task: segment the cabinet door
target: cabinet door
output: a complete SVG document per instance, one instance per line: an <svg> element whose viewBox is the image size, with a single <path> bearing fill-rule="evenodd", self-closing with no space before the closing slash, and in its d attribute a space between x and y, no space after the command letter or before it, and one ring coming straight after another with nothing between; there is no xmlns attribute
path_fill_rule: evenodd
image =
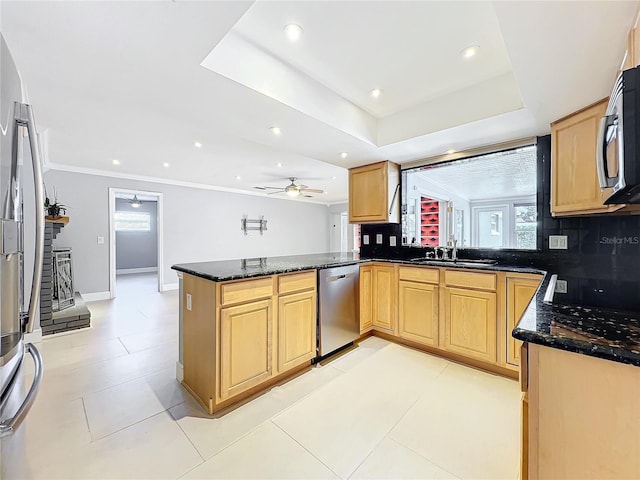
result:
<svg viewBox="0 0 640 480"><path fill-rule="evenodd" d="M361 334L371 329L373 325L373 274L373 266L360 267L360 277L359 281L360 287L360 297L359 301L360 305L360 332Z"/></svg>
<svg viewBox="0 0 640 480"><path fill-rule="evenodd" d="M506 352L506 363L515 366L520 366L520 349L522 342L512 337L511 333L522 316L532 299L538 287L540 280L533 279L511 278L507 278L507 317L506 340L507 347Z"/></svg>
<svg viewBox="0 0 640 480"><path fill-rule="evenodd" d="M496 347L497 322L496 293L446 287L445 292L445 322L444 348L449 351L488 362L495 363L497 358Z"/></svg>
<svg viewBox="0 0 640 480"><path fill-rule="evenodd" d="M597 135L600 119L605 113L607 101L605 100L552 124L551 195L551 210L554 215L569 215L593 213L604 213L621 208L620 206L604 206L603 201L608 196L610 189L602 193L598 183L596 165L596 151Z"/></svg>
<svg viewBox="0 0 640 480"><path fill-rule="evenodd" d="M232 307L222 308L220 312L220 398L223 400L245 391L267 379L272 376L272 330L273 326L272 299L267 299Z"/></svg>
<svg viewBox="0 0 640 480"><path fill-rule="evenodd" d="M279 297L278 316L278 372L281 373L287 370L308 362L315 357L316 351L316 292L313 290Z"/></svg>
<svg viewBox="0 0 640 480"><path fill-rule="evenodd" d="M436 285L400 280L399 285L399 336L406 339L433 346L438 346L438 286Z"/></svg>
<svg viewBox="0 0 640 480"><path fill-rule="evenodd" d="M395 335L397 323L397 290L398 284L396 270L395 266L381 266L375 265L373 271L373 326L384 330Z"/></svg>
<svg viewBox="0 0 640 480"><path fill-rule="evenodd" d="M364 166L349 170L349 223L378 222L386 222L388 218L387 205L387 191L388 185L387 162L382 162Z"/></svg>

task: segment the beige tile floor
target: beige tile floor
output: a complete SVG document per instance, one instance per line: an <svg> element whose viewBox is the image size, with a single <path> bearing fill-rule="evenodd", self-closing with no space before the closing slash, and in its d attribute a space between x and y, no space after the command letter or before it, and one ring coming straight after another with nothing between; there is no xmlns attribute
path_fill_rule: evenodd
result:
<svg viewBox="0 0 640 480"><path fill-rule="evenodd" d="M518 477L519 451L519 387L516 382L488 374L376 338L369 338L346 354L276 388L220 418L209 418L176 381L178 293L174 291L161 294L155 291L155 279L147 274L119 278L116 300L90 303L94 327L80 332L47 338L39 345L45 362L45 379L32 412L15 436L2 442L2 479L76 479L247 478L293 479L332 478L383 479L514 479Z"/></svg>

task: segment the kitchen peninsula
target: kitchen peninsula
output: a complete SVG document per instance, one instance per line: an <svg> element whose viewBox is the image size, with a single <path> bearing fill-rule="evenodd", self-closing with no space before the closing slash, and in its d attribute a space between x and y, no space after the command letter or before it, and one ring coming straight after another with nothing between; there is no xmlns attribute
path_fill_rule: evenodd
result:
<svg viewBox="0 0 640 480"><path fill-rule="evenodd" d="M425 266L408 260L365 259L353 254L331 253L173 265L181 275L181 356L183 371L182 383L210 413L216 412L308 368L316 357L318 269L360 264L360 335L376 334L384 338L512 378L518 376L519 346L509 334L536 291L544 272L531 268L505 265L467 264L434 261Z"/></svg>

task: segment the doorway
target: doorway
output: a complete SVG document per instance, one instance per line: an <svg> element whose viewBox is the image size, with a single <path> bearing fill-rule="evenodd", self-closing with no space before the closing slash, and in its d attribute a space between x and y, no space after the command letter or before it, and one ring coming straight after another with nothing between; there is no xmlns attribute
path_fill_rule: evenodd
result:
<svg viewBox="0 0 640 480"><path fill-rule="evenodd" d="M143 287L142 283L160 292L163 291L163 238L162 217L163 206L161 193L137 190L109 188L109 218L110 280L109 284L110 298L115 298L117 293L116 286L119 279Z"/></svg>

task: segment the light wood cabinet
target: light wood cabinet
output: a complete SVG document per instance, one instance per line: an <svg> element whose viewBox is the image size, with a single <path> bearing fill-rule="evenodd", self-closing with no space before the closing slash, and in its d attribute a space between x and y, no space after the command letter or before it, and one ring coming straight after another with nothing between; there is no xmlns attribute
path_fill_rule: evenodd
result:
<svg viewBox="0 0 640 480"><path fill-rule="evenodd" d="M360 269L359 288L360 332L362 334L370 330L373 326L373 266L361 266Z"/></svg>
<svg viewBox="0 0 640 480"><path fill-rule="evenodd" d="M640 368L634 366L534 344L528 344L528 376L527 435L528 463L527 470L529 479L577 479L591 480L640 479Z"/></svg>
<svg viewBox="0 0 640 480"><path fill-rule="evenodd" d="M400 219L400 211L399 184L400 180L399 165L386 161L349 169L349 223L398 223Z"/></svg>
<svg viewBox="0 0 640 480"><path fill-rule="evenodd" d="M506 305L507 309L506 338L507 343L506 350L506 363L511 366L520 367L520 353L522 342L512 337L511 333L527 308L536 292L541 280L540 276L529 276L525 278L508 276L506 280Z"/></svg>
<svg viewBox="0 0 640 480"><path fill-rule="evenodd" d="M280 296L278 310L278 372L281 373L308 362L316 356L316 292L314 283L313 290Z"/></svg>
<svg viewBox="0 0 640 480"><path fill-rule="evenodd" d="M614 212L624 207L620 205L608 206L603 205L604 200L610 195L610 189L602 191L598 183L596 165L597 136L600 118L605 114L608 99L605 99L551 124L551 211L554 216L568 216Z"/></svg>
<svg viewBox="0 0 640 480"><path fill-rule="evenodd" d="M437 285L412 281L399 280L399 322L398 335L403 338L427 345L438 346L438 320L439 290Z"/></svg>
<svg viewBox="0 0 640 480"><path fill-rule="evenodd" d="M273 340L272 334L273 326L273 307L271 298L231 307L222 308L220 314L220 366L221 370L220 387L220 399L224 400L247 390L270 378L273 372L272 362Z"/></svg>
<svg viewBox="0 0 640 480"><path fill-rule="evenodd" d="M395 334L397 327L397 314L398 310L397 299L398 296L397 291L398 286L397 269L396 265L375 265L373 269L373 282L372 286L373 294L373 306L372 313L373 327L380 329L389 333Z"/></svg>
<svg viewBox="0 0 640 480"><path fill-rule="evenodd" d="M496 292L491 292L446 286L444 290L444 348L449 351L487 362L495 363L497 359L496 339L497 335L497 321Z"/></svg>
<svg viewBox="0 0 640 480"><path fill-rule="evenodd" d="M184 385L212 414L278 381L310 364L316 353L316 323L317 301L316 270L225 282L215 282L185 274L182 285L183 349Z"/></svg>

